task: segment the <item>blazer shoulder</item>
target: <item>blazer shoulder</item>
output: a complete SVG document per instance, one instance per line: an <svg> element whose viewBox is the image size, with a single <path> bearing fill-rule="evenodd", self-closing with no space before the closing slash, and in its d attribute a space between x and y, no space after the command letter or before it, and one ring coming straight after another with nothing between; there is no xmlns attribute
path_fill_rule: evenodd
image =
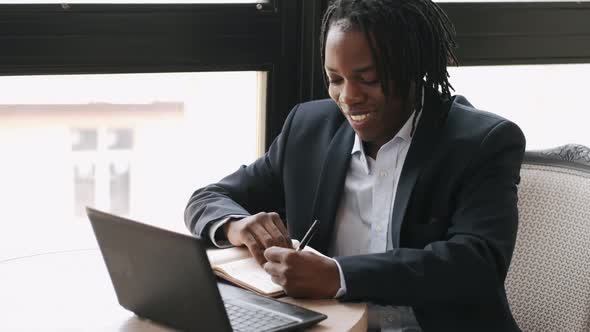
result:
<svg viewBox="0 0 590 332"><path fill-rule="evenodd" d="M479 110L469 103L465 97L457 95L452 100L451 105L445 122L441 141L446 142L445 146L458 151L472 151L468 153L473 153L483 146L486 142L493 143L498 148L505 146L511 146L518 145L520 149L524 150L526 143L525 137L521 129L516 124L501 116L490 112Z"/></svg>
<svg viewBox="0 0 590 332"><path fill-rule="evenodd" d="M482 135L484 136L499 126L505 127L509 127L516 131L521 131L517 125L511 121L499 115L478 109L471 104L466 98L460 95L456 95L453 99L449 112L447 120L447 126L451 126L459 132L478 136Z"/></svg>
<svg viewBox="0 0 590 332"><path fill-rule="evenodd" d="M306 117L313 118L317 117L321 118L328 117L333 117L337 118L341 113L339 108L333 100L329 99L322 99L302 103L297 106L298 114Z"/></svg>
<svg viewBox="0 0 590 332"><path fill-rule="evenodd" d="M321 99L323 100L318 100L302 103L296 106L293 111L291 128L295 130L308 130L319 129L320 127L326 129L332 127L337 129L345 119L336 103L330 99Z"/></svg>

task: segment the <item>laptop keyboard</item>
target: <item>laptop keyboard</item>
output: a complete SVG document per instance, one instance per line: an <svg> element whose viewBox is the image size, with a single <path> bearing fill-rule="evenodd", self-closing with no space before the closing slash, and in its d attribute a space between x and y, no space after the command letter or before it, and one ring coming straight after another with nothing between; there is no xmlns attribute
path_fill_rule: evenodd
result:
<svg viewBox="0 0 590 332"><path fill-rule="evenodd" d="M274 314L272 312L254 307L246 306L225 302L226 311L233 330L236 332L247 332L249 331L258 332L270 330L286 325L297 322L297 320L292 319L280 315Z"/></svg>

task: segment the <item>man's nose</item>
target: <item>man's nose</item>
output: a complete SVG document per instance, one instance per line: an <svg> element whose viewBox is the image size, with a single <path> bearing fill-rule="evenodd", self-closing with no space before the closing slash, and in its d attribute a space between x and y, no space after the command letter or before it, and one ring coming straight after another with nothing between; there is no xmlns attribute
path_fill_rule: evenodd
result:
<svg viewBox="0 0 590 332"><path fill-rule="evenodd" d="M360 87L356 83L352 82L344 82L339 98L340 102L349 105L355 104L363 100L363 93Z"/></svg>

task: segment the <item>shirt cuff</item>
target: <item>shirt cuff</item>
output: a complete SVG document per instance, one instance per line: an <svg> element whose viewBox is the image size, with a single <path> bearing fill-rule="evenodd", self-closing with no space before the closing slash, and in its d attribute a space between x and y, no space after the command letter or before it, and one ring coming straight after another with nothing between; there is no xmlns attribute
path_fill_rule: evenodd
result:
<svg viewBox="0 0 590 332"><path fill-rule="evenodd" d="M221 220L213 221L209 230L209 237L211 241L216 247L221 248L227 248L232 247L231 243L224 237L223 232L217 232L221 227L231 219L242 218L246 217L246 215L231 215Z"/></svg>
<svg viewBox="0 0 590 332"><path fill-rule="evenodd" d="M346 286L345 282L344 275L340 266L340 265L336 259L332 258L331 258L336 264L338 268L340 277L340 287L336 293L334 297L336 299L341 297L346 294Z"/></svg>

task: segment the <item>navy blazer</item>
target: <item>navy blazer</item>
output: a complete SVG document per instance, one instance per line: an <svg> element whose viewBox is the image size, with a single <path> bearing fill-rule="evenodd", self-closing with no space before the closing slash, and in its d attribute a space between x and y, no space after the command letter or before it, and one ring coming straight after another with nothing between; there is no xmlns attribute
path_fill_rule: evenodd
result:
<svg viewBox="0 0 590 332"><path fill-rule="evenodd" d="M504 284L515 243L518 222L517 187L526 142L521 130L513 123L496 115L477 110L461 95L445 100L435 91L428 91L422 114L400 175L391 222L393 250L380 254L337 257L345 278L347 292L341 301L368 301L384 304L412 306L423 331L519 331L509 309ZM254 214L260 212L279 212L287 224L291 237L301 239L314 219L321 219L319 231L309 244L325 254L332 240L334 220L341 197L354 139L354 131L331 99L298 104L288 116L281 133L274 141L266 154L250 165L242 167L219 182L197 190L191 197L185 212L185 220L191 232L205 239L211 222L233 214Z"/></svg>

